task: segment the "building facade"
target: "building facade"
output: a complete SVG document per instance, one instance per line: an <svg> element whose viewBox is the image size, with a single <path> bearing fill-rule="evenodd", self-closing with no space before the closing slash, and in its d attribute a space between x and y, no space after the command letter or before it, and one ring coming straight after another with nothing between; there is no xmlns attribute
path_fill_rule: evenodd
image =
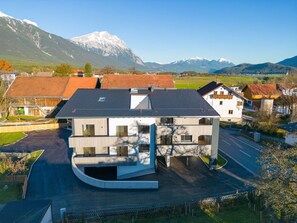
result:
<svg viewBox="0 0 297 223"><path fill-rule="evenodd" d="M125 179L155 173L157 156L163 156L166 160L167 166L170 166L170 157L177 156L192 156L205 155L210 157L213 162L217 160L218 146L219 114L194 90L143 89L100 89L96 90L78 90L57 115L58 118L72 119L72 134L69 139L69 146L74 149L74 163L84 174L92 176L92 172L100 172L100 167L109 172L113 172L114 179ZM82 103L82 98L89 98Z"/></svg>
<svg viewBox="0 0 297 223"><path fill-rule="evenodd" d="M243 97L239 94L235 92L223 84L222 83L218 83L213 81L197 90L209 104L219 113L221 121L240 122L242 121L242 113L244 102L244 97Z"/></svg>

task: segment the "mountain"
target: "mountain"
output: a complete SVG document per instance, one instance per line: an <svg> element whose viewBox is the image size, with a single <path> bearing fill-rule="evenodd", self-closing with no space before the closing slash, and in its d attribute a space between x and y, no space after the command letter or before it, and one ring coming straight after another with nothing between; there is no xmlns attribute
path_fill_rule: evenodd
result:
<svg viewBox="0 0 297 223"><path fill-rule="evenodd" d="M106 32L103 33L102 38L102 42L104 42L105 49L102 49L102 54L100 54L99 49L96 51L85 46L83 47L71 41L45 31L37 27L37 24L28 20L19 20L0 12L0 58L9 60L9 61L17 63L40 63L51 64L70 63L68 64L83 66L86 62L90 62L94 66L101 67L110 65L120 68L126 69L132 66L140 66L142 62L122 41L118 39L116 43L112 43L112 38L109 37L118 38L112 36ZM117 48L123 50L118 55L112 54L108 55L109 51L106 49L115 49L117 44L121 45ZM104 41L104 38L110 39Z"/></svg>
<svg viewBox="0 0 297 223"><path fill-rule="evenodd" d="M145 63L147 71L148 70L168 72L180 72L186 71L207 72L213 72L216 70L226 67L234 66L234 64L226 59L222 58L218 60L210 60L205 58L195 57L196 58L192 58L183 60L175 61L171 63L167 64L149 63Z"/></svg>
<svg viewBox="0 0 297 223"><path fill-rule="evenodd" d="M236 66L224 68L216 71L213 73L222 74L284 74L290 71L297 70L293 67L286 66L279 64L270 63L254 64L250 64L244 63Z"/></svg>
<svg viewBox="0 0 297 223"><path fill-rule="evenodd" d="M102 32L95 32L81 36L72 38L70 40L80 46L86 49L99 55L102 55L106 57L110 57L115 59L116 60L125 62L129 64L134 63L141 65L144 65L143 61L137 56L133 53L131 49L121 40L116 36L114 35L110 35L108 32L104 31Z"/></svg>
<svg viewBox="0 0 297 223"><path fill-rule="evenodd" d="M97 67L112 66L124 69L134 67L139 70L157 72L181 72L186 71L209 72L223 68L233 66L234 64L222 58L218 60L210 60L198 57L184 60L181 60L166 64L162 64L151 62L145 63L137 56L133 52L125 43L116 36L112 35L105 31L101 32L95 32L81 36L72 38L68 40L40 29L36 23L27 19L21 20L12 17L0 12L0 59L5 59L14 64L54 64L68 63L72 65L81 66L88 62Z"/></svg>
<svg viewBox="0 0 297 223"><path fill-rule="evenodd" d="M277 63L283 65L288 66L297 67L297 56L294 56L294 57L286 59L282 61L281 61Z"/></svg>

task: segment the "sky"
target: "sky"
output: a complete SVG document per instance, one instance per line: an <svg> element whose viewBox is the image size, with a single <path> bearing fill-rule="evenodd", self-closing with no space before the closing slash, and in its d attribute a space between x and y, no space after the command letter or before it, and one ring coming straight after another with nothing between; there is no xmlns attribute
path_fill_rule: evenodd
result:
<svg viewBox="0 0 297 223"><path fill-rule="evenodd" d="M97 31L106 31L121 38L144 62L152 62L167 63L182 59L197 57L212 59L226 58L236 64L243 63L253 63L278 62L286 58L297 56L297 0L158 0L24 0L0 0L0 11L18 19L28 19L37 23L40 28L46 31L66 38L70 38Z"/></svg>

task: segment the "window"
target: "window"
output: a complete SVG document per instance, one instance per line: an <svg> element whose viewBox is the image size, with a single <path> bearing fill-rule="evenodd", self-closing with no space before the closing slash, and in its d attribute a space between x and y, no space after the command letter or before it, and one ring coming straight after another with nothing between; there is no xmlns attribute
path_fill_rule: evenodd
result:
<svg viewBox="0 0 297 223"><path fill-rule="evenodd" d="M171 145L172 144L172 140L171 135L164 135L160 136L160 144L163 145Z"/></svg>
<svg viewBox="0 0 297 223"><path fill-rule="evenodd" d="M127 136L128 136L128 126L116 126L116 136L120 137Z"/></svg>
<svg viewBox="0 0 297 223"><path fill-rule="evenodd" d="M229 114L233 114L233 110L229 110L228 113Z"/></svg>
<svg viewBox="0 0 297 223"><path fill-rule="evenodd" d="M150 145L148 144L140 144L138 147L139 152L150 152Z"/></svg>
<svg viewBox="0 0 297 223"><path fill-rule="evenodd" d="M148 125L141 125L139 126L138 127L138 133L149 133L150 129L150 126Z"/></svg>
<svg viewBox="0 0 297 223"><path fill-rule="evenodd" d="M230 95L232 95L232 92L230 91L227 93Z"/></svg>
<svg viewBox="0 0 297 223"><path fill-rule="evenodd" d="M219 105L223 105L223 101L221 101L220 100Z"/></svg>
<svg viewBox="0 0 297 223"><path fill-rule="evenodd" d="M192 142L192 135L181 135L181 142Z"/></svg>
<svg viewBox="0 0 297 223"><path fill-rule="evenodd" d="M107 97L99 97L98 102L105 102L106 98Z"/></svg>
<svg viewBox="0 0 297 223"><path fill-rule="evenodd" d="M216 91L214 91L214 95L217 95L218 92Z"/></svg>
<svg viewBox="0 0 297 223"><path fill-rule="evenodd" d="M128 156L128 146L117 146L116 150L117 152L117 156Z"/></svg>
<svg viewBox="0 0 297 223"><path fill-rule="evenodd" d="M96 155L95 151L95 147L83 147L83 154L84 152L83 156L88 157L94 157Z"/></svg>
<svg viewBox="0 0 297 223"><path fill-rule="evenodd" d="M201 145L210 145L211 143L211 136L207 135L200 135L198 138L198 144Z"/></svg>
<svg viewBox="0 0 297 223"><path fill-rule="evenodd" d="M173 124L173 118L167 118L163 117L165 118L161 118L160 122L162 123L160 124Z"/></svg>
<svg viewBox="0 0 297 223"><path fill-rule="evenodd" d="M83 135L84 137L88 137L95 136L95 132L94 128L95 129L94 125L86 124L88 125L83 125L82 127L83 131Z"/></svg>
<svg viewBox="0 0 297 223"><path fill-rule="evenodd" d="M201 118L199 121L199 125L211 125L212 123L212 119L206 118Z"/></svg>
<svg viewBox="0 0 297 223"><path fill-rule="evenodd" d="M220 91L220 95L224 95L224 91Z"/></svg>
<svg viewBox="0 0 297 223"><path fill-rule="evenodd" d="M243 104L243 102L241 101L237 101L237 106L242 106Z"/></svg>

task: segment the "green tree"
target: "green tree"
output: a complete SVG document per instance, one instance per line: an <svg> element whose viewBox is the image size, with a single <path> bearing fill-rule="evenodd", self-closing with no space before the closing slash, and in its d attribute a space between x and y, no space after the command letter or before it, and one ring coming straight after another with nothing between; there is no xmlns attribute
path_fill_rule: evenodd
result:
<svg viewBox="0 0 297 223"><path fill-rule="evenodd" d="M86 63L84 69L84 73L86 77L91 77L93 73L92 65L90 63Z"/></svg>
<svg viewBox="0 0 297 223"><path fill-rule="evenodd" d="M267 148L263 150L262 154L259 161L261 165L261 172L260 177L258 181L258 191L260 195L264 198L264 206L270 213L274 218L281 222L290 222L297 218L297 147L284 149L279 145L272 145Z"/></svg>
<svg viewBox="0 0 297 223"><path fill-rule="evenodd" d="M129 73L132 74L137 74L138 71L137 71L135 67L130 67L128 70Z"/></svg>
<svg viewBox="0 0 297 223"><path fill-rule="evenodd" d="M55 72L55 76L67 76L71 73L72 69L72 67L68 64L61 64L57 66L56 65Z"/></svg>

